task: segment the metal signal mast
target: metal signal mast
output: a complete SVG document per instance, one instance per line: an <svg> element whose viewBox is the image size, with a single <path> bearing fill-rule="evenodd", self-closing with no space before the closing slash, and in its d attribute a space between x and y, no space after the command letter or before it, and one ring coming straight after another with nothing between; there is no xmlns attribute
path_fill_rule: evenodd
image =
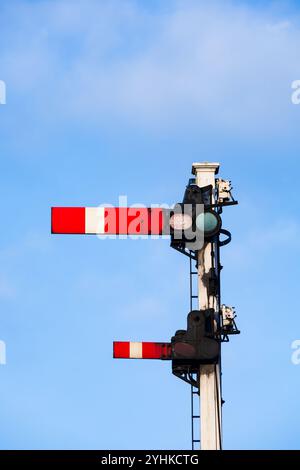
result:
<svg viewBox="0 0 300 470"><path fill-rule="evenodd" d="M220 287L220 248L231 241L231 233L222 228L221 214L224 206L238 204L232 197L230 181L217 178L219 163L193 163L192 170L194 178L190 179L184 195L183 201L171 209L80 207L52 207L52 233L73 234L92 234L171 235L171 247L190 258L190 311L187 317L187 330L177 330L169 342L138 342L122 341L114 342L113 349L114 358L133 359L156 359L172 361L172 370L173 374L191 385L192 409L192 449L199 441L203 450L222 450L222 401L221 378L221 343L229 341L229 335L239 333L235 323L235 312L233 307L221 304ZM200 396L200 414L195 416L193 410L194 396ZM194 439L194 420L200 418L200 439ZM193 276L197 276L197 295L193 294ZM197 309L193 309L193 299L198 299ZM221 236L227 237L221 241Z"/></svg>

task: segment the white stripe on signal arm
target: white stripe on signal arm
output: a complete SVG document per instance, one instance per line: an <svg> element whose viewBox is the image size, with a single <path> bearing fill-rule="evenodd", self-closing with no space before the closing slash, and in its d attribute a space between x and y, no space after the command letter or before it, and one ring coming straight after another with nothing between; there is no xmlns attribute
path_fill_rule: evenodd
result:
<svg viewBox="0 0 300 470"><path fill-rule="evenodd" d="M105 208L103 207L86 207L85 210L85 233L90 234L104 234L105 222L104 214Z"/></svg>
<svg viewBox="0 0 300 470"><path fill-rule="evenodd" d="M130 342L130 347L129 356L130 358L141 359L142 357L142 342Z"/></svg>

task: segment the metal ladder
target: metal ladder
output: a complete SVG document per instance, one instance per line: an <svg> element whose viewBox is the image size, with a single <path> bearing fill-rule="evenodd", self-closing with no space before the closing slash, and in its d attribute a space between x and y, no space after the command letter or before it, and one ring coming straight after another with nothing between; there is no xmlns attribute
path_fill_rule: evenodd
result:
<svg viewBox="0 0 300 470"><path fill-rule="evenodd" d="M191 384L191 430L192 446L192 450L198 450L200 447L200 407L199 392L199 388ZM193 265L193 260L190 256L190 311L199 308L198 301L196 306L195 304L198 299L198 294L194 294L195 286L195 281L197 281L197 277L198 273L196 269ZM194 378L198 384L198 378L196 374L194 374ZM198 292L198 286L196 286L196 292ZM194 430L198 429L197 434Z"/></svg>
<svg viewBox="0 0 300 470"><path fill-rule="evenodd" d="M199 390L198 388L191 385L191 422L192 444L192 450L199 450L200 448L200 409ZM198 429L198 432L195 432L195 429ZM199 410L197 414L197 411L194 410Z"/></svg>

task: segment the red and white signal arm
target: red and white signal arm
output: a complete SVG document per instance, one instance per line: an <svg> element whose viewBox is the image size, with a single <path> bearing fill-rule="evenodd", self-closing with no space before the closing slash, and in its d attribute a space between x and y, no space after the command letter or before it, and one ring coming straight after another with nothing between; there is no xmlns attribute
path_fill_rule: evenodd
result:
<svg viewBox="0 0 300 470"><path fill-rule="evenodd" d="M140 342L118 341L113 343L113 357L120 359L153 359L170 360L172 357L171 343L149 342Z"/></svg>
<svg viewBox="0 0 300 470"><path fill-rule="evenodd" d="M107 235L111 234L130 235L158 235L169 234L169 224L166 224L166 211L160 208L151 208L103 207L52 207L51 212L51 229L53 234L90 234Z"/></svg>

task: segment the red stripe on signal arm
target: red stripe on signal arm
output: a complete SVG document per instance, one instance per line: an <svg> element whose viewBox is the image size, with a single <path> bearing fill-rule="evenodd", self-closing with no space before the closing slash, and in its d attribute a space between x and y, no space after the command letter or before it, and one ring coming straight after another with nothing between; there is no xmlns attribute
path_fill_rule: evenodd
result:
<svg viewBox="0 0 300 470"><path fill-rule="evenodd" d="M108 208L104 208L104 222L102 217L104 230L99 232L94 231L94 227L99 227L98 223L92 224L92 228L90 231L90 223L87 228L85 223L89 223L91 215L87 212L85 207L53 207L51 210L51 223L52 233L63 234L75 234L94 233L134 235L162 235L165 221L164 213L163 209L157 208L120 208L116 207Z"/></svg>
<svg viewBox="0 0 300 470"><path fill-rule="evenodd" d="M142 353L143 359L171 359L172 353L171 348L171 344L169 343L161 343L147 342L143 342L142 345Z"/></svg>
<svg viewBox="0 0 300 470"><path fill-rule="evenodd" d="M138 357L141 359L155 359L168 360L172 359L172 351L170 343L143 342L141 343L133 343L142 345L142 357ZM137 357L130 357L130 342L117 342L119 341L113 343L113 357L116 358L133 359Z"/></svg>
<svg viewBox="0 0 300 470"><path fill-rule="evenodd" d="M120 208L105 208L104 217L105 215L105 226L104 231L106 234L143 235L161 235L163 232L163 225L164 221L163 214L163 210L158 208L131 208L124 207Z"/></svg>
<svg viewBox="0 0 300 470"><path fill-rule="evenodd" d="M52 233L79 234L85 234L85 208L81 207L51 207L51 229Z"/></svg>
<svg viewBox="0 0 300 470"><path fill-rule="evenodd" d="M114 342L113 345L113 357L116 358L129 358L130 356L130 342L126 341L128 342Z"/></svg>

